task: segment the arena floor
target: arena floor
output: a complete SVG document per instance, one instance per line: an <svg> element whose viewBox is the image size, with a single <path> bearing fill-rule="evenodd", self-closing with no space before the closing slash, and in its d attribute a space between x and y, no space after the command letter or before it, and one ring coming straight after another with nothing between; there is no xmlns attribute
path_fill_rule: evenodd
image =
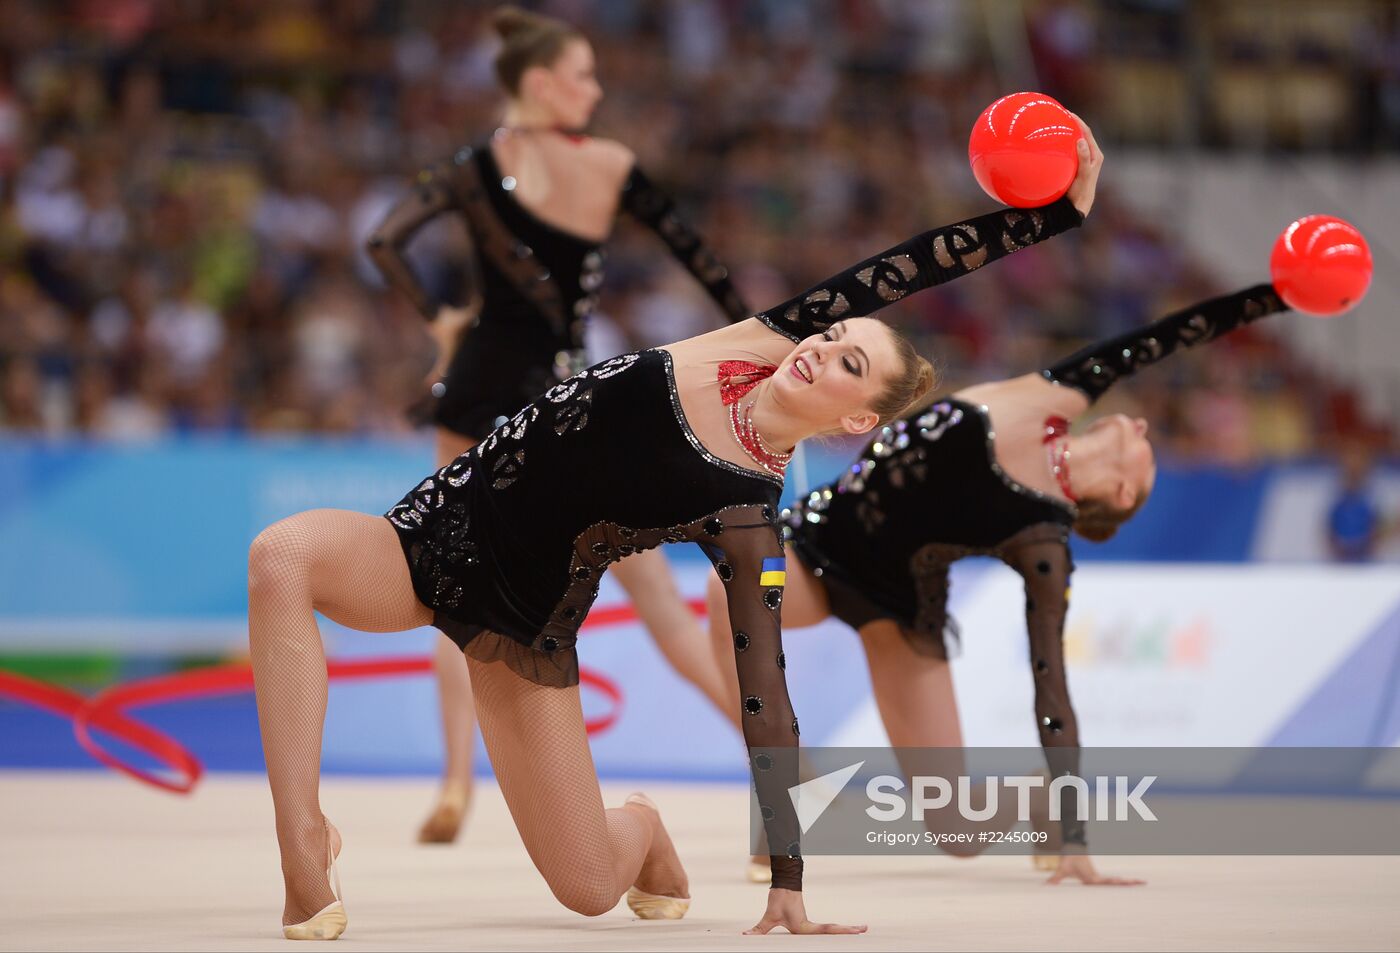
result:
<svg viewBox="0 0 1400 953"><path fill-rule="evenodd" d="M1400 945L1400 858L1103 858L1101 869L1147 878L1148 886L1135 888L1046 887L1025 858L809 858L808 911L821 918L870 923L870 933L857 937L740 936L762 913L763 889L743 882L738 820L746 815L742 787L648 783L687 862L695 900L690 915L678 924L634 920L624 904L606 916L587 920L560 908L530 864L496 788L480 785L470 827L455 848L419 847L411 839L433 789L429 781L330 779L323 786L323 804L347 837L341 867L351 923L340 943L377 950L719 950L1110 949L1139 950L1396 950ZM254 950L287 947L278 930L281 897L269 794L260 775L209 776L189 799L157 793L119 777L92 772L11 772L0 773L0 950ZM610 804L632 788L608 785Z"/></svg>

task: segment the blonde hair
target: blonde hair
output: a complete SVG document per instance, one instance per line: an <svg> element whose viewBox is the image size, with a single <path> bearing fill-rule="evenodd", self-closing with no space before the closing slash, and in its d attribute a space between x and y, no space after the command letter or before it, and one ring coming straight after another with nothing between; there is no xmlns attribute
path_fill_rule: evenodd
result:
<svg viewBox="0 0 1400 953"><path fill-rule="evenodd" d="M900 365L898 370L890 376L883 391L873 404L872 409L879 417L877 427L886 425L903 415L917 404L935 385L935 374L931 363L918 354L911 341L903 334L891 326L885 325L890 333Z"/></svg>
<svg viewBox="0 0 1400 953"><path fill-rule="evenodd" d="M1084 538L1094 542L1103 542L1112 538L1121 526L1134 516L1146 502L1150 495L1150 489L1139 493L1133 504L1125 509L1117 509L1100 499L1083 499L1077 505L1077 515L1073 528L1076 533Z"/></svg>
<svg viewBox="0 0 1400 953"><path fill-rule="evenodd" d="M552 66L569 41L583 38L582 34L563 21L527 11L512 5L496 8L491 19L492 27L502 41L502 46L495 59L495 71L501 84L511 96L518 95L523 75L532 66Z"/></svg>

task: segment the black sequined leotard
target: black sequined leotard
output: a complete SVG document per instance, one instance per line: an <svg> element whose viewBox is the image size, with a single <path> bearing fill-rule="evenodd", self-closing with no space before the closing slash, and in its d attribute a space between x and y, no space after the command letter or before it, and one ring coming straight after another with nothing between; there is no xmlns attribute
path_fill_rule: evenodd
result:
<svg viewBox="0 0 1400 953"><path fill-rule="evenodd" d="M999 557L1025 580L1025 608L1035 684L1035 713L1042 743L1049 748L1078 748L1079 738L1065 678L1061 640L1073 564L1067 539L1076 515L1072 505L1015 482L996 462L992 421L986 408L954 397L943 399L881 430L840 480L816 489L785 514L793 549L825 586L833 613L855 629L880 618L896 621L912 645L929 654L947 658L946 636L957 632L946 610L949 565L968 555ZM1268 285L1262 285L1173 314L1150 325L1087 348L1043 371L1045 378L1081 391L1092 403L1115 381L1175 351L1217 337L1284 306ZM1082 840L1082 829L1068 824L1066 838Z"/></svg>
<svg viewBox="0 0 1400 953"><path fill-rule="evenodd" d="M385 515L399 533L418 599L434 610L434 624L478 660L503 662L524 678L548 686L577 684L576 638L608 565L627 555L665 543L698 542L726 580L744 708L745 740L752 749L795 746L798 727L787 693L779 623L782 550L777 510L781 481L724 461L706 451L685 421L669 353L650 350L615 357L554 386L468 452L427 478ZM777 806L769 843L793 846L775 859L775 885L799 889L801 866L793 867L799 833L779 777L755 776L762 803Z"/></svg>
<svg viewBox="0 0 1400 953"><path fill-rule="evenodd" d="M685 417L669 352L652 350L615 357L559 383L522 409L468 452L426 478L385 515L400 536L417 597L434 611L435 623L476 659L502 661L523 677L541 684L561 686L577 683L576 634L598 592L599 578L609 564L625 555L669 542L697 542L713 562L727 590L749 749L796 746L798 725L787 696L779 622L784 568L778 505L781 480L716 458L700 443ZM866 261L754 319L795 342L824 330L835 320L867 314L911 292L968 273L982 264L1080 223L1079 215L1066 201L1035 211L1006 210L926 233ZM751 755L771 845L788 845L774 860L774 887L800 887L799 830L787 790L796 779Z"/></svg>
<svg viewBox="0 0 1400 953"><path fill-rule="evenodd" d="M585 322L597 304L606 252L600 244L542 221L514 198L515 179L502 175L487 144L463 150L417 175L412 192L392 210L370 240L369 251L389 283L405 294L428 320L435 317L440 306L419 281L403 255L405 245L426 222L448 211L463 215L472 249L465 281L465 299L480 296L479 321L456 348L438 399L432 402L431 419L440 426L480 440L505 416L582 367ZM715 299L731 321L750 314L729 280L728 275L696 233L676 215L672 201L635 166L623 187L620 207L654 230Z"/></svg>
<svg viewBox="0 0 1400 953"><path fill-rule="evenodd" d="M962 557L977 554L1001 556L1020 571L1048 561L1047 553L1060 550L1075 517L1072 505L1015 482L995 462L993 425L986 408L951 396L883 428L836 483L814 489L787 513L794 548L827 587L834 614L856 628L878 618L897 619L916 648L946 659L945 633L954 630L946 610L948 565ZM1067 579L1068 567L1061 566L1058 573L1032 572ZM1022 555L1028 548L1037 558Z"/></svg>

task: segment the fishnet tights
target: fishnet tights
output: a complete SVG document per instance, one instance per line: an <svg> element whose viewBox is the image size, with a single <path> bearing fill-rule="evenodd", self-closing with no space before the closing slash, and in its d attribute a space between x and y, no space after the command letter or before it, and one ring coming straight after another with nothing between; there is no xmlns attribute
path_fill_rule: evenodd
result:
<svg viewBox="0 0 1400 953"><path fill-rule="evenodd" d="M393 632L431 624L433 613L416 598L396 533L384 519L346 511L315 509L276 523L254 539L249 558L250 645L263 747L274 804L285 891L284 924L305 921L334 899L326 876L327 828L318 800L320 754L327 694L325 654L314 616L317 610L339 623L362 631ZM635 803L605 812L588 745L578 688L540 687L517 676L504 664L469 661L481 728L501 787L530 856L564 906L589 916L608 912L632 883L651 893L688 896L688 883L655 812Z"/></svg>
<svg viewBox="0 0 1400 953"><path fill-rule="evenodd" d="M306 921L334 899L326 876L327 832L318 797L320 757L327 693L326 658L314 614L318 610L340 624L364 631L381 632L403 631L432 623L432 612L416 599L396 533L384 519L346 511L314 509L271 525L254 540L249 555L249 609L250 647L263 747L273 799L286 895L283 923Z"/></svg>
<svg viewBox="0 0 1400 953"><path fill-rule="evenodd" d="M713 705L737 719L738 695L731 704L722 668L717 666L706 633L677 588L664 554L658 548L627 556L608 569L610 576L622 585L659 650L678 673L707 696ZM434 656L445 743L444 790L468 788L472 782L473 695L462 650L444 635L436 644ZM726 648L725 664L732 664L732 650Z"/></svg>
<svg viewBox="0 0 1400 953"><path fill-rule="evenodd" d="M467 658L481 730L497 779L529 855L561 903L578 913L595 917L612 909L630 885L658 895L688 897L688 882L656 812L635 803L605 811L588 743L578 687L544 687L517 676L506 664Z"/></svg>
<svg viewBox="0 0 1400 953"><path fill-rule="evenodd" d="M442 801L456 792L468 791L472 783L475 729L473 715L473 699L471 685L462 650L444 634L435 641L434 662L444 739L444 764ZM459 456L470 451L478 442L441 427L437 429L436 464L439 469L450 464Z"/></svg>

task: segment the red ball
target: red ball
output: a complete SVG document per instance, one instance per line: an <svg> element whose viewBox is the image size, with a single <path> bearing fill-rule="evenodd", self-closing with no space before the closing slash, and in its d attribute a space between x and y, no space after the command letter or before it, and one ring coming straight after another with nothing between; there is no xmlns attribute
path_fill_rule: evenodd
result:
<svg viewBox="0 0 1400 953"><path fill-rule="evenodd" d="M969 142L969 158L974 176L981 187L998 202L1017 207L1036 207L1050 203L1064 195L1078 172L1077 141L1083 134L1077 121L1063 106L1051 97L1035 92L1021 92L1002 97L987 107L974 125Z"/></svg>
<svg viewBox="0 0 1400 953"><path fill-rule="evenodd" d="M1364 236L1348 222L1329 215L1311 215L1293 222L1280 234L1273 247L1270 262L1271 276L1275 289L1290 308L1317 316L1334 316L1347 310L1361 300L1370 285L1373 268L1372 255Z"/></svg>

